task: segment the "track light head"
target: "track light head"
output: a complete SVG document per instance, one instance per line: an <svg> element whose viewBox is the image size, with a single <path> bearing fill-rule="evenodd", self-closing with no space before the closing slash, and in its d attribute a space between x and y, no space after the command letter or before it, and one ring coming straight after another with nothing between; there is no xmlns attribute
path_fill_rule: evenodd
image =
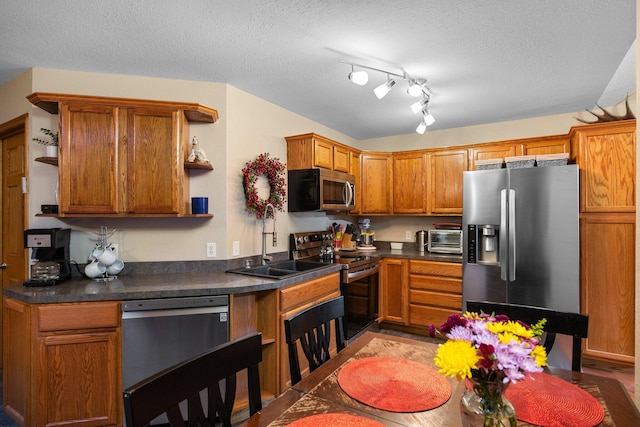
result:
<svg viewBox="0 0 640 427"><path fill-rule="evenodd" d="M427 126L424 120L420 122L420 123L416 129L416 133L420 134L424 134L424 133L426 130Z"/></svg>
<svg viewBox="0 0 640 427"><path fill-rule="evenodd" d="M388 94L391 89L395 84L395 80L391 79L388 75L388 80L374 89L374 93L379 100L381 99Z"/></svg>
<svg viewBox="0 0 640 427"><path fill-rule="evenodd" d="M426 80L422 79L418 79L411 78L409 81L409 86L407 92L410 96L414 97L418 97L426 93L426 89L424 88L424 84L426 84Z"/></svg>
<svg viewBox="0 0 640 427"><path fill-rule="evenodd" d="M425 109L422 114L423 114L424 122L426 126L430 126L435 123L435 119L427 109Z"/></svg>
<svg viewBox="0 0 640 427"><path fill-rule="evenodd" d="M362 70L358 71L354 71L354 67L352 64L352 71L349 75L348 78L354 83L361 86L365 85L368 81L368 74L366 71Z"/></svg>
<svg viewBox="0 0 640 427"><path fill-rule="evenodd" d="M422 97L424 98L420 100L411 105L410 108L413 113L416 114L424 109L427 105L429 101L430 100L426 97Z"/></svg>

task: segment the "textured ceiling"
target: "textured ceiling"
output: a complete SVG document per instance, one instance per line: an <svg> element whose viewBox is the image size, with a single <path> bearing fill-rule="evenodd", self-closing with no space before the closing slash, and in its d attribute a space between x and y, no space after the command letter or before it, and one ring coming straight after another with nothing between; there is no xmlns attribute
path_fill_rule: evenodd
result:
<svg viewBox="0 0 640 427"><path fill-rule="evenodd" d="M353 62L401 74L403 69L413 76L425 77L432 92L430 110L437 121L430 129L442 129L578 111L593 107L598 100L605 105L616 103L635 90L634 56L635 24L635 0L466 0L395 0L308 1L290 0L194 0L187 2L171 0L106 0L98 1L0 0L0 86L31 67L39 67L227 83L357 139L413 133L420 119L408 107L415 100L406 94L406 82L399 81L388 96L379 101L371 91L385 80L386 75L372 72L367 87L355 86L346 77L352 68L339 61Z"/></svg>

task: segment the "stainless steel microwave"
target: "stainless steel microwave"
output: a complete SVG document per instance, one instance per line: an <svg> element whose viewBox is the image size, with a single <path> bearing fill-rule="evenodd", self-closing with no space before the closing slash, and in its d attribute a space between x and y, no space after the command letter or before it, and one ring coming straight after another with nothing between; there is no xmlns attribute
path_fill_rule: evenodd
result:
<svg viewBox="0 0 640 427"><path fill-rule="evenodd" d="M355 200L355 177L346 173L319 168L292 170L288 171L288 212L325 211L348 211L354 208Z"/></svg>

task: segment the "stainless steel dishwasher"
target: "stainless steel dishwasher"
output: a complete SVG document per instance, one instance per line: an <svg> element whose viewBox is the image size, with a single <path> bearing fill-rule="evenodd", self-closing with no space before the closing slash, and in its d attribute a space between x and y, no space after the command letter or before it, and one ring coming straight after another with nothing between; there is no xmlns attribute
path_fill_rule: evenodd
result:
<svg viewBox="0 0 640 427"><path fill-rule="evenodd" d="M157 372L192 357L229 340L228 314L229 298L225 295L218 296L175 298L122 301L122 355L123 385L124 389Z"/></svg>

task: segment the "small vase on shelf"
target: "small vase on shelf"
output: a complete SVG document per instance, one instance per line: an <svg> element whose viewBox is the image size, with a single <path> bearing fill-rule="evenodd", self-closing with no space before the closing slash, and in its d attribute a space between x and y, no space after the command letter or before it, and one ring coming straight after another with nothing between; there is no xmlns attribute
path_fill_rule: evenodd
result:
<svg viewBox="0 0 640 427"><path fill-rule="evenodd" d="M58 146L56 145L46 145L45 148L45 157L58 157Z"/></svg>
<svg viewBox="0 0 640 427"><path fill-rule="evenodd" d="M516 415L514 407L504 395L508 384L503 382L503 376L498 375L498 378L487 379L481 378L472 378L468 380L467 387L460 402L462 425L464 427L515 427L517 423Z"/></svg>

